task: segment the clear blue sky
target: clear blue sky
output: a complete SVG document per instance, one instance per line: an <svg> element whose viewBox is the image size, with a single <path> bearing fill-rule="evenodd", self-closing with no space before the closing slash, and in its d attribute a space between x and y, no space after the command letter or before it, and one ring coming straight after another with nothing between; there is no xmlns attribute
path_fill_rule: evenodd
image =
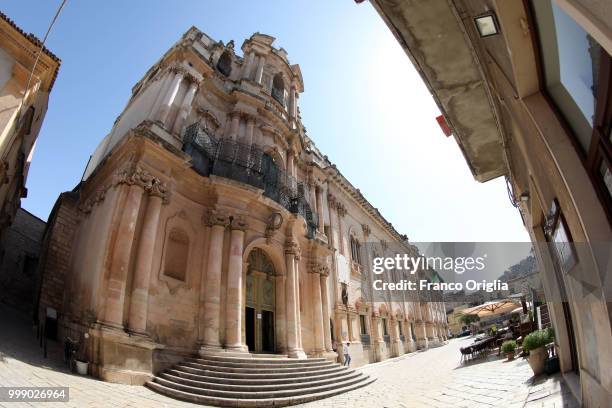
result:
<svg viewBox="0 0 612 408"><path fill-rule="evenodd" d="M51 96L49 109L37 145L27 184L29 194L22 206L45 220L59 193L71 189L78 183L90 154L108 131L128 100L131 88L147 70L190 26L194 25L217 40L235 40L238 49L244 39L257 31L277 37L276 45L286 48L291 62L300 64L305 83L305 91L300 100L303 121L311 138L401 233L407 234L412 241L528 241L518 211L509 204L503 178L482 185L474 181L454 139L444 137L435 120L439 112L420 78L386 26L369 3L357 4L352 0L270 1L199 1L115 0L97 1L69 0L46 45L63 60L59 75ZM42 37L60 1L4 0L1 9L26 31Z"/></svg>

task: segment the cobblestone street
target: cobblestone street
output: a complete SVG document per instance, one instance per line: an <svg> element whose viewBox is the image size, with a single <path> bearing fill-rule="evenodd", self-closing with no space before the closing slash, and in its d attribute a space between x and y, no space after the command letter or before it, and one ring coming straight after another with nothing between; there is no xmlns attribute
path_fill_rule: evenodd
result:
<svg viewBox="0 0 612 408"><path fill-rule="evenodd" d="M568 393L556 377L542 379L532 384L530 367L524 359L507 362L494 356L464 365L459 364L459 347L473 340L469 338L450 341L446 346L411 354L362 368L366 372L376 377L377 381L370 386L328 399L302 405L309 408L322 407L462 407L570 407L577 406L570 398ZM59 347L49 347L49 358L45 359L25 316L16 315L14 311L2 307L0 326L0 386L70 386L70 403L0 403L4 407L40 406L61 407L176 407L197 406L168 398L143 387L107 383L69 373L63 365Z"/></svg>

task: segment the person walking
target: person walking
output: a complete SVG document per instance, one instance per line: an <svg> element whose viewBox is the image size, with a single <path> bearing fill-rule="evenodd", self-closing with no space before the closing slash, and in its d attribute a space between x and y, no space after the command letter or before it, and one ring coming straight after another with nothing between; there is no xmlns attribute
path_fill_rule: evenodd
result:
<svg viewBox="0 0 612 408"><path fill-rule="evenodd" d="M344 349L344 366L349 366L350 368L351 357L349 351L349 347L350 343L348 341Z"/></svg>

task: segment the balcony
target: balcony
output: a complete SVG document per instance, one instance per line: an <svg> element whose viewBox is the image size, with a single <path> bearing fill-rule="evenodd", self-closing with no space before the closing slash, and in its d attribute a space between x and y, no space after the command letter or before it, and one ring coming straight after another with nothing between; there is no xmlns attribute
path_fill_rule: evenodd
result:
<svg viewBox="0 0 612 408"><path fill-rule="evenodd" d="M317 229L317 220L305 198L305 185L276 166L269 156L257 145L249 145L229 139L218 139L208 134L206 130L197 123L191 125L186 129L183 139L183 150L192 157L192 166L196 172L205 177L212 175L226 178L246 184L263 190L265 196L276 202L292 213L300 215L307 221L307 237L314 240Z"/></svg>

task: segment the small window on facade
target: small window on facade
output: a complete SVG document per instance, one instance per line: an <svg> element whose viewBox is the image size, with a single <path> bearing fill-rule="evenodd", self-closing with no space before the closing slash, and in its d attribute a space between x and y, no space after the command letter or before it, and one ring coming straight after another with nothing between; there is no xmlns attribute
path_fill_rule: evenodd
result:
<svg viewBox="0 0 612 408"><path fill-rule="evenodd" d="M387 322L386 318L382 318L383 331L383 335L386 336L388 336L388 331Z"/></svg>
<svg viewBox="0 0 612 408"><path fill-rule="evenodd" d="M164 273L165 275L178 280L185 281L186 277L187 261L189 249L189 239L187 235L184 231L177 229L173 229L170 233L167 240L167 247L165 257Z"/></svg>
<svg viewBox="0 0 612 408"><path fill-rule="evenodd" d="M362 335L366 335L367 334L366 317L365 315L360 315L360 331Z"/></svg>
<svg viewBox="0 0 612 408"><path fill-rule="evenodd" d="M398 321L398 325L399 333L400 336L403 336L403 334L402 321Z"/></svg>
<svg viewBox="0 0 612 408"><path fill-rule="evenodd" d="M220 72L227 77L229 77L231 73L232 67L232 59L229 52L225 51L226 52L223 52L218 61L216 66L219 71Z"/></svg>

